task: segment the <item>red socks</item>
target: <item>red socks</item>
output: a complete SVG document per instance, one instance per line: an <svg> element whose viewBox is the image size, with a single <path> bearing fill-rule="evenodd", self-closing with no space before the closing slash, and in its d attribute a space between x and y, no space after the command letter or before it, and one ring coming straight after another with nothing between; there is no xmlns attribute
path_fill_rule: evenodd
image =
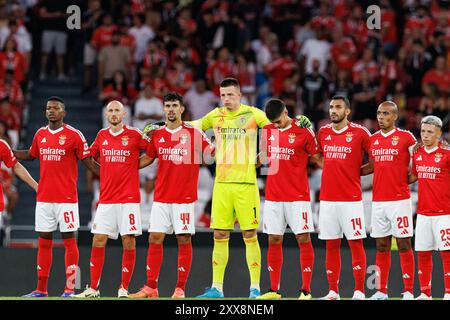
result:
<svg viewBox="0 0 450 320"><path fill-rule="evenodd" d="M52 263L52 240L49 240L39 237L38 242L37 268L38 280L37 291L47 293L48 280L51 267Z"/></svg>
<svg viewBox="0 0 450 320"><path fill-rule="evenodd" d="M79 252L76 240L76 238L72 238L68 239L63 239L65 250L65 257L66 277L66 281L65 292L69 291L73 292L75 287L76 275L78 267L79 256Z"/></svg>
<svg viewBox="0 0 450 320"><path fill-rule="evenodd" d="M268 270L269 272L271 288L272 291L278 291L280 286L281 272L283 261L283 256L282 243L278 244L269 244L268 248L267 257Z"/></svg>
<svg viewBox="0 0 450 320"><path fill-rule="evenodd" d="M415 268L414 255L412 249L409 250L405 252L399 252L401 268L402 270L402 275L404 286L404 290L405 292L409 291L409 292L413 293L414 279L414 272Z"/></svg>
<svg viewBox="0 0 450 320"><path fill-rule="evenodd" d="M95 290L97 290L99 285L100 279L102 272L104 262L105 254L105 250L104 246L103 248L92 247L91 251L90 268L90 287Z"/></svg>
<svg viewBox="0 0 450 320"><path fill-rule="evenodd" d="M147 262L147 286L156 290L157 286L157 282L163 258L163 244L150 244L148 249Z"/></svg>
<svg viewBox="0 0 450 320"><path fill-rule="evenodd" d="M432 251L417 251L418 261L418 275L420 286L421 292L427 294L425 295L431 296L431 281L433 264L432 257Z"/></svg>
<svg viewBox="0 0 450 320"><path fill-rule="evenodd" d="M300 252L300 265L302 273L302 290L304 291L311 292L311 286L312 274L314 262L314 251L311 240L307 243L303 243L299 244Z"/></svg>
<svg viewBox="0 0 450 320"><path fill-rule="evenodd" d="M136 249L127 250L125 249L123 250L122 263L122 272L121 285L124 289L128 290L128 287L132 277L135 265L136 253Z"/></svg>
<svg viewBox="0 0 450 320"><path fill-rule="evenodd" d="M327 277L329 285L329 291L334 290L332 291L338 292L338 285L341 268L340 247L341 243L341 239L336 239L332 240L326 240L326 269Z"/></svg>
<svg viewBox="0 0 450 320"><path fill-rule="evenodd" d="M176 287L185 290L185 285L189 275L192 262L192 243L187 243L189 244L179 244L178 247L178 278Z"/></svg>
<svg viewBox="0 0 450 320"><path fill-rule="evenodd" d="M354 290L362 291L364 294L365 290L365 285L366 263L366 256L364 248L362 238L357 240L349 240L348 243L350 247L352 255L352 263L355 286Z"/></svg>
<svg viewBox="0 0 450 320"><path fill-rule="evenodd" d="M376 256L376 266L378 267L379 271L379 275L376 280L377 282L377 289L382 292L386 294L387 294L387 285L389 276L391 261L391 251L389 250L390 251L384 252L377 251Z"/></svg>
<svg viewBox="0 0 450 320"><path fill-rule="evenodd" d="M445 293L450 293L450 251L440 251L441 259L442 259L444 276L444 281Z"/></svg>

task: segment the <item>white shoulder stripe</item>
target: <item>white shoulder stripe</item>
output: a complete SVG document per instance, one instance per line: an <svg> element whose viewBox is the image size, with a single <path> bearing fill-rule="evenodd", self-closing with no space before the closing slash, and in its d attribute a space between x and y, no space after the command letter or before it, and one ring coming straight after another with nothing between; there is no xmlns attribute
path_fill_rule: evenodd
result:
<svg viewBox="0 0 450 320"><path fill-rule="evenodd" d="M198 128L187 123L184 123L184 126L187 128L191 128L198 132L205 138L209 140L209 139L203 130L201 130Z"/></svg>
<svg viewBox="0 0 450 320"><path fill-rule="evenodd" d="M416 137L412 134L413 133L408 130L398 129L400 132L404 132L409 134L409 136L410 134L412 138L416 141L417 141Z"/></svg>
<svg viewBox="0 0 450 320"><path fill-rule="evenodd" d="M370 138L371 134L370 131L365 127L355 123L351 122L350 123L349 122L350 126L357 128L363 129L369 136Z"/></svg>
<svg viewBox="0 0 450 320"><path fill-rule="evenodd" d="M69 125L66 124L66 127L70 130L76 132L80 137L83 142L86 142L86 140L84 136L81 132L81 131L78 130Z"/></svg>
<svg viewBox="0 0 450 320"><path fill-rule="evenodd" d="M314 132L311 128L307 128L307 131L313 136L311 137L315 137L315 133Z"/></svg>
<svg viewBox="0 0 450 320"><path fill-rule="evenodd" d="M0 142L5 145L7 149L11 151L11 147L9 145L5 140L1 139L0 138Z"/></svg>

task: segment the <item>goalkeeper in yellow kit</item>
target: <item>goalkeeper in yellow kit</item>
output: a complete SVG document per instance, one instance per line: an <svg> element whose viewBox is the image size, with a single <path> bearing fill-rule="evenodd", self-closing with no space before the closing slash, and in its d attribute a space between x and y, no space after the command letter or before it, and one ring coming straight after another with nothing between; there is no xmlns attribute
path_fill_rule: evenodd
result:
<svg viewBox="0 0 450 320"><path fill-rule="evenodd" d="M212 283L199 298L223 298L223 283L225 270L228 262L230 233L234 228L236 218L240 226L246 247L246 259L250 274L250 298L255 298L260 295L260 287L261 254L257 236L257 230L259 226L260 202L259 191L256 178L257 143L258 129L270 123L263 111L257 108L245 105L240 103L241 94L238 80L231 78L225 78L220 85L220 96L223 106L216 108L200 119L189 123L205 131L212 128L214 132L216 144L216 174L212 202L211 228L214 229L214 245L212 257L213 278ZM297 118L297 125L304 127L310 127L312 123L305 117L301 116ZM152 125L145 127L144 132L152 130Z"/></svg>

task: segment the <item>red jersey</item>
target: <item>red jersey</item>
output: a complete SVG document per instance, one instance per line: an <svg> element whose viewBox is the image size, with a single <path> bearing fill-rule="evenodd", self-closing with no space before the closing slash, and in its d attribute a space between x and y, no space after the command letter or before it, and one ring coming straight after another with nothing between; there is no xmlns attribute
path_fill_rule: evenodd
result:
<svg viewBox="0 0 450 320"><path fill-rule="evenodd" d="M208 148L212 148L212 145L206 136L203 132L183 122L181 126L174 130L171 130L164 126L153 133L147 151L147 155L151 158L158 158L158 164L157 175L155 184L154 201L166 203L191 203L197 200L197 188L200 163L202 163L202 153Z"/></svg>
<svg viewBox="0 0 450 320"><path fill-rule="evenodd" d="M323 126L319 131L318 138L319 150L323 153L324 159L320 197L320 200L329 201L359 201L362 199L360 178L360 169L363 159L364 151L368 152L370 147L370 132L365 128L359 125L349 122L347 126L338 132L333 129L331 124Z"/></svg>
<svg viewBox="0 0 450 320"><path fill-rule="evenodd" d="M265 200L276 201L310 201L310 193L307 172L306 168L310 154L315 154L319 152L317 142L314 133L311 129L300 128L293 123L286 128L282 129L278 129L272 124L266 125L263 130L262 137L262 150L266 152L269 160L269 169L267 177L265 196Z"/></svg>
<svg viewBox="0 0 450 320"><path fill-rule="evenodd" d="M30 156L34 158L39 158L40 162L40 178L38 187L37 198L37 202L68 203L74 203L78 202L77 191L77 181L78 169L77 160L82 160L90 156L89 147L82 133L69 125L65 124L60 129L53 131L47 126L42 128L37 131L33 139L29 152Z"/></svg>
<svg viewBox="0 0 450 320"><path fill-rule="evenodd" d="M413 162L412 173L418 177L418 204L417 213L428 216L437 216L450 214L450 149L437 147L430 151L426 151L424 147L420 147L413 156Z"/></svg>
<svg viewBox="0 0 450 320"><path fill-rule="evenodd" d="M10 53L0 52L0 79L4 79L5 75L8 70L13 70L13 79L18 82L22 82L25 80L26 60L25 56L19 52Z"/></svg>
<svg viewBox="0 0 450 320"><path fill-rule="evenodd" d="M114 133L108 128L102 129L98 134L90 149L93 159L99 159L100 167L100 194L99 203L104 204L133 203L140 203L139 159L141 150L146 150L150 139L142 139L142 134L137 128L125 126L121 131Z"/></svg>
<svg viewBox="0 0 450 320"><path fill-rule="evenodd" d="M410 153L409 148L417 143L416 138L408 131L396 128L384 135L381 130L372 135L369 155L374 161L373 194L373 201L392 201L410 199L410 193L408 183L408 178L410 158Z"/></svg>
<svg viewBox="0 0 450 320"><path fill-rule="evenodd" d="M98 52L104 47L112 43L112 37L113 33L117 30L117 26L116 25L112 25L106 26L107 25L102 25L95 30L92 36L91 42L97 50Z"/></svg>
<svg viewBox="0 0 450 320"><path fill-rule="evenodd" d="M17 160L14 155L10 147L7 142L2 139L0 139L0 161L1 161L9 168L13 167L17 162ZM0 214L4 209L4 202L3 189L2 184L0 184Z"/></svg>

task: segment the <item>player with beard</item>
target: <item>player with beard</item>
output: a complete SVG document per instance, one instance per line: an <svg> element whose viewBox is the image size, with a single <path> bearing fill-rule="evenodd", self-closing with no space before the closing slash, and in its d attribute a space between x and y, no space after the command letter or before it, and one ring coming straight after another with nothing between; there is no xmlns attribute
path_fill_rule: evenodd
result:
<svg viewBox="0 0 450 320"><path fill-rule="evenodd" d="M329 293L322 300L340 300L338 286L341 268L340 253L341 240L344 234L347 239L352 253L352 264L355 283L353 300L365 300L364 288L366 265L366 257L362 239L366 237L366 233L360 177L360 168L362 164L364 152L368 152L370 145L370 132L365 128L349 121L348 117L351 112L349 100L343 96L334 96L330 102L329 109L330 118L332 123L324 126L320 129L317 136L320 150L323 156L323 167L320 196L319 221L319 238L326 241L326 270L329 287Z"/></svg>

